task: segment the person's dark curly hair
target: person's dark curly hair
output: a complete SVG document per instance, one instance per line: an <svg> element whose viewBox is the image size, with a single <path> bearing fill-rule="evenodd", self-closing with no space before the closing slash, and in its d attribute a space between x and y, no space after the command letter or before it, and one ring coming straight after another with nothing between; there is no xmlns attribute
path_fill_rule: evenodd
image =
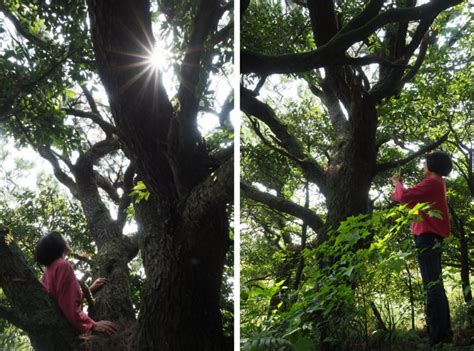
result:
<svg viewBox="0 0 474 351"><path fill-rule="evenodd" d="M453 166L451 158L446 152L440 151L434 151L426 155L426 163L428 170L437 174L441 176L445 176L449 175L452 170Z"/></svg>
<svg viewBox="0 0 474 351"><path fill-rule="evenodd" d="M67 244L65 240L59 232L53 231L44 236L40 239L36 246L35 255L36 261L40 264L45 266L49 266L55 260L62 257L66 250Z"/></svg>

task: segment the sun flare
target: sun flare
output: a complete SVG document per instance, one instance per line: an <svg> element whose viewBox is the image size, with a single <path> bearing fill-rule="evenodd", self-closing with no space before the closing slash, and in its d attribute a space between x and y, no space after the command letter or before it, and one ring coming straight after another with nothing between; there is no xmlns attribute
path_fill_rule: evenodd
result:
<svg viewBox="0 0 474 351"><path fill-rule="evenodd" d="M155 48L151 51L147 60L147 62L149 65L149 67L155 70L161 69L161 71L167 62L167 56L166 51L160 48L155 46Z"/></svg>

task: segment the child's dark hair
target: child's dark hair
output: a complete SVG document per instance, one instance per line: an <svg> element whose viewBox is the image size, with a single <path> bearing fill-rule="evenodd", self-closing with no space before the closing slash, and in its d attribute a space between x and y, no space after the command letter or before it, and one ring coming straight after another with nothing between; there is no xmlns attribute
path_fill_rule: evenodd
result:
<svg viewBox="0 0 474 351"><path fill-rule="evenodd" d="M53 231L44 236L40 239L36 246L35 255L36 261L40 264L45 266L49 266L55 260L62 257L67 248L67 244L65 240L59 232Z"/></svg>
<svg viewBox="0 0 474 351"><path fill-rule="evenodd" d="M453 165L450 156L446 153L442 151L434 151L426 155L426 164L429 171L434 172L441 176L447 176L452 171Z"/></svg>

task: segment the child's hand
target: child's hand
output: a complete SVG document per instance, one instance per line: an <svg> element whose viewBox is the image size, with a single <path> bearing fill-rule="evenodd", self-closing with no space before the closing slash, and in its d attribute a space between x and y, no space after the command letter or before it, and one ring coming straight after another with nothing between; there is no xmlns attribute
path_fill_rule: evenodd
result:
<svg viewBox="0 0 474 351"><path fill-rule="evenodd" d="M401 183L401 178L400 174L394 174L391 178L392 183L394 186L398 184L399 183Z"/></svg>
<svg viewBox="0 0 474 351"><path fill-rule="evenodd" d="M98 290L104 285L107 283L108 283L108 279L104 278L98 278L89 288L92 293L93 293Z"/></svg>
<svg viewBox="0 0 474 351"><path fill-rule="evenodd" d="M110 321L104 320L100 321L95 322L92 328L93 331L104 333L111 335L117 332L118 328L118 326L114 323Z"/></svg>

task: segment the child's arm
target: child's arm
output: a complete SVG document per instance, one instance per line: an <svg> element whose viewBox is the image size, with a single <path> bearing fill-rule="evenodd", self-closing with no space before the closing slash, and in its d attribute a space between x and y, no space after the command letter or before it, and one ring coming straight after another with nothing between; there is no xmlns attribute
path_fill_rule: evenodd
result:
<svg viewBox="0 0 474 351"><path fill-rule="evenodd" d="M81 303L82 299L80 287L71 264L65 261L58 267L57 277L58 291L58 303L62 311L69 322L76 330L83 334L88 332L93 327L95 323L82 309Z"/></svg>
<svg viewBox="0 0 474 351"><path fill-rule="evenodd" d="M429 195L433 190L433 183L428 177L421 182L415 186L411 188L405 188L401 181L395 182L395 189L392 195L392 200L403 203L408 203L409 205L413 205L417 203L429 201ZM393 182L393 176L392 179Z"/></svg>

